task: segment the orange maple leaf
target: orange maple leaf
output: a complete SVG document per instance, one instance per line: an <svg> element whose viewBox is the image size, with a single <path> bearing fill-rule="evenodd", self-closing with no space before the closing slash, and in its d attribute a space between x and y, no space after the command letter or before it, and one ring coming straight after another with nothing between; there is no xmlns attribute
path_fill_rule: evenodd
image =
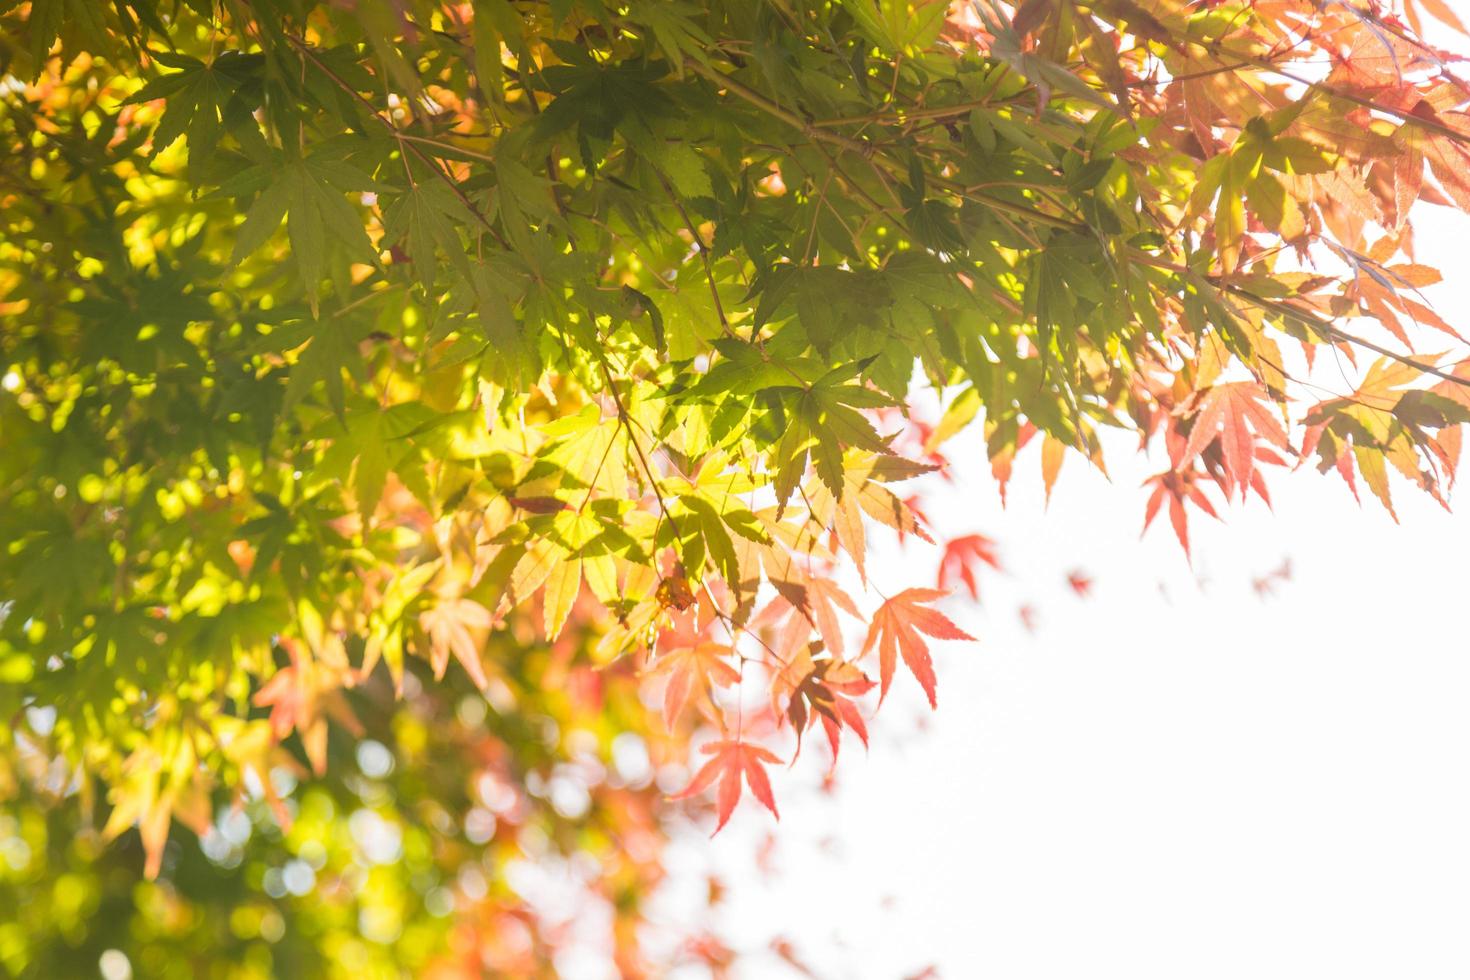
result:
<svg viewBox="0 0 1470 980"><path fill-rule="evenodd" d="M921 633L937 639L975 640L938 611L924 606L947 596L947 592L912 587L891 597L875 612L862 651L865 656L876 644L880 653L880 703L886 698L899 654L924 690L932 707L937 706L935 690L936 680L927 644Z"/></svg>
<svg viewBox="0 0 1470 980"><path fill-rule="evenodd" d="M420 614L420 623L430 641L430 659L435 679L441 679L446 671L451 654L459 661L477 687L483 691L488 687L488 680L479 657L484 635L492 625L493 617L489 610L474 600L463 598L447 598Z"/></svg>
<svg viewBox="0 0 1470 980"><path fill-rule="evenodd" d="M1278 418L1261 401L1265 391L1256 382L1237 382L1214 386L1203 397L1181 459L1176 462L1176 468L1182 469L1203 451L1218 436L1229 483L1228 492L1239 486L1243 498L1247 488L1252 485L1257 454L1256 439L1263 439L1289 453L1294 452Z"/></svg>
<svg viewBox="0 0 1470 980"><path fill-rule="evenodd" d="M861 615L855 601L831 580L814 576L808 582L807 596L809 600L811 619L821 636L827 650L839 658L844 652L844 639L835 609L840 608L856 618Z"/></svg>
<svg viewBox="0 0 1470 980"><path fill-rule="evenodd" d="M278 743L296 731L314 771L321 776L327 769L328 714L354 734L362 734L361 725L339 692L341 688L356 683L356 675L347 665L340 640L333 633L317 635L315 648L295 638L282 636L277 641L289 656L289 665L280 668L257 690L252 699L254 706L270 709L269 723L273 739Z"/></svg>
<svg viewBox="0 0 1470 980"><path fill-rule="evenodd" d="M723 658L732 652L730 646L714 643L701 643L667 652L654 665L653 672L668 674L663 701L663 718L666 729L673 731L676 722L693 692L702 701L707 701L712 685L726 686L740 683L740 673Z"/></svg>
<svg viewBox="0 0 1470 980"><path fill-rule="evenodd" d="M780 764L782 760L766 749L736 739L718 741L704 746L702 751L713 756L695 775L687 787L671 799L689 798L705 791L718 780L717 801L718 822L715 834L725 825L742 795L742 774L756 798L779 820L779 816L764 765Z"/></svg>

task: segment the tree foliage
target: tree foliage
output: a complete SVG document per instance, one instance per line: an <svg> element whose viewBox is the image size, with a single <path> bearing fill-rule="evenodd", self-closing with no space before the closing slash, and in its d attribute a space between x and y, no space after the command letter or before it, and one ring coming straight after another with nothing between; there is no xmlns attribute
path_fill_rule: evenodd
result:
<svg viewBox="0 0 1470 980"><path fill-rule="evenodd" d="M306 862L327 902L288 909L296 944L238 958L262 971L522 969L557 938L536 910L503 882L467 886L464 866L500 868L509 854L594 856L586 888L612 909L620 968L647 969L637 930L671 806L655 783L614 763L637 747L654 767L682 763L696 731L714 735L683 796L714 790L722 826L746 787L775 814L768 770L820 722L833 757L887 693L900 660L935 701L929 639L969 639L933 602L944 596L865 563L870 534L931 537L903 484L942 465L941 445L977 432L1003 490L1019 452L1036 440L1048 493L1068 455L1103 467L1101 431L1121 428L1166 457L1146 499L1146 523L1165 508L1186 551L1188 513L1267 491L1270 471L1309 463L1390 504L1390 471L1444 502L1470 415L1470 368L1460 336L1421 295L1440 276L1414 257L1410 213L1419 202L1470 209L1470 94L1450 55L1418 40L1419 14L1454 20L1438 0L1396 11L1376 3L993 0L621 0L337 0L14 0L0 4L0 369L1 704L13 719L0 769L10 828L32 856L11 866L0 958L13 971L71 972L52 942L113 899L108 885L34 899L58 875L122 882L119 861L173 886L137 885L142 902L192 904L185 926L149 940L159 971L232 935L247 948L290 889L264 901L252 926L196 884L211 873L256 896L282 862ZM970 534L947 541L940 589L998 563L989 539ZM402 862L374 862L368 830L343 836L327 815L348 808L399 833ZM1366 367L1352 391L1322 393L1316 363ZM238 801L259 825L248 854L224 832ZM945 402L932 426L908 417L912 396L933 388ZM354 773L354 744L397 758L397 769ZM200 835L212 860L167 843L180 825ZM490 712L455 709L468 688L484 692ZM399 904L373 912L364 875Z"/></svg>

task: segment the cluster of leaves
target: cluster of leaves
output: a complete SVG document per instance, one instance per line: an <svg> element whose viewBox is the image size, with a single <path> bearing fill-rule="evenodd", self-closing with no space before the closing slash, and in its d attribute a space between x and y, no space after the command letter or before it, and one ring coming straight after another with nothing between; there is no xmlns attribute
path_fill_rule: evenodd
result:
<svg viewBox="0 0 1470 980"><path fill-rule="evenodd" d="M1463 353L1416 354L1424 329L1464 348L1418 293L1438 275L1413 259L1409 212L1419 200L1470 209L1470 89L1412 27L1378 5L1150 0L913 0L357 2L353 0L33 1L0 5L0 370L1 705L15 719L7 794L107 803L103 838L137 827L149 877L165 869L174 821L204 832L229 800L274 800L272 773L298 767L330 779L334 746L365 726L361 697L389 698L373 714L412 717L415 691L465 682L486 693L504 727L447 748L521 787L583 729L594 757L623 732L675 754L700 727L716 734L685 795L714 789L721 826L746 788L773 813L780 730L822 727L834 759L845 731L862 738L901 661L935 703L929 639L968 638L932 605L943 592L870 579L868 535L930 536L899 484L934 469L946 440L977 428L1002 488L1022 447L1038 436L1048 494L1068 453L1102 467L1101 429L1127 429L1168 456L1147 503L1148 520L1165 505L1187 550L1187 505L1216 513L1209 493L1268 496L1266 469L1311 459L1389 503L1390 468L1442 501L1458 460L1470 375ZM578 846L607 864L594 884L624 923L635 923L658 848L629 849L633 829L657 841L666 812L648 790L620 800ZM976 569L996 561L988 540L970 534L947 542L940 583L978 592ZM1320 400L1311 373L1323 352L1334 362L1378 355L1355 392ZM903 421L911 393L938 389L947 407L932 429ZM449 868L453 816L425 818L433 867ZM427 774L404 806L445 806ZM26 962L30 931L6 935L0 956ZM541 718L563 733L557 749L526 735ZM495 914L535 917L504 894ZM843 638L867 619L865 643Z"/></svg>

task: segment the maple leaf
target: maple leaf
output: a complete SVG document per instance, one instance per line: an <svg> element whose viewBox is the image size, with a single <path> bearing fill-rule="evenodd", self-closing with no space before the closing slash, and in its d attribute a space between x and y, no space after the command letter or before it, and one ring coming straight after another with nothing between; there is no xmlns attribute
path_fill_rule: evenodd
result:
<svg viewBox="0 0 1470 980"><path fill-rule="evenodd" d="M1045 502L1049 505L1050 498L1056 481L1065 458L1066 444L1048 434L1043 440L1041 457Z"/></svg>
<svg viewBox="0 0 1470 980"><path fill-rule="evenodd" d="M252 699L254 706L270 709L269 722L273 739L278 742L296 731L316 774L324 774L327 764L328 714L354 733L361 733L361 726L339 693L340 688L354 684L357 676L348 666L340 638L308 616L313 625L308 628L309 644L285 635L276 641L287 653L290 661L261 686Z"/></svg>
<svg viewBox="0 0 1470 980"><path fill-rule="evenodd" d="M198 771L192 741L183 738L170 752L161 752L154 744L144 744L135 749L122 764L124 779L112 788L113 809L102 832L103 839L110 841L130 826L137 825L145 853L145 878L155 879L160 872L171 823L176 819L202 837L209 829L211 812L208 790L212 780L207 772Z"/></svg>
<svg viewBox="0 0 1470 980"><path fill-rule="evenodd" d="M956 579L963 584L972 599L978 600L978 572L981 565L988 565L997 570L1001 568L993 540L981 534L970 534L950 540L946 544L937 575L937 589L948 590Z"/></svg>
<svg viewBox="0 0 1470 980"><path fill-rule="evenodd" d="M835 583L825 578L815 577L809 579L807 595L811 617L828 651L839 657L844 653L844 639L836 612L837 607L857 618L861 614L853 599Z"/></svg>
<svg viewBox="0 0 1470 980"><path fill-rule="evenodd" d="M1145 484L1154 484L1154 489L1146 505L1144 524L1141 534L1147 531L1164 501L1168 502L1171 522L1186 557L1190 556L1187 515L1184 504L1187 499L1212 517L1219 519L1219 515L1196 482L1196 473L1166 470L1148 479Z"/></svg>
<svg viewBox="0 0 1470 980"><path fill-rule="evenodd" d="M1201 399L1183 455L1176 463L1176 468L1184 468L1218 437L1228 478L1227 495L1239 486L1243 497L1246 489L1252 485L1257 452L1256 439L1261 438L1289 453L1294 452L1281 423L1260 400L1265 390L1256 382L1237 382L1213 387Z"/></svg>
<svg viewBox="0 0 1470 980"><path fill-rule="evenodd" d="M935 690L936 681L927 644L921 633L937 639L970 640L976 639L962 630L940 612L924 605L946 597L948 592L912 587L888 599L874 614L862 651L864 656L876 646L879 652L880 674L880 702L887 696L899 654L925 691L932 708L937 706Z"/></svg>
<svg viewBox="0 0 1470 980"><path fill-rule="evenodd" d="M742 795L742 776L758 800L779 820L779 815L764 765L779 765L783 761L767 749L739 740L719 740L704 746L702 752L713 756L694 776L687 787L670 798L683 799L703 793L718 780L717 801L718 822L715 833L723 828Z"/></svg>
<svg viewBox="0 0 1470 980"><path fill-rule="evenodd" d="M1067 576L1068 586L1080 597L1085 598L1089 596L1094 583L1093 579L1081 570L1072 570Z"/></svg>
<svg viewBox="0 0 1470 980"><path fill-rule="evenodd" d="M1171 462L1171 467L1147 479L1143 485L1153 484L1154 489L1146 505L1145 517L1141 534L1146 533L1164 501L1168 500L1171 522L1187 559L1190 555L1187 515L1184 504L1187 499L1214 518L1219 519L1215 509L1198 484L1199 472L1183 465L1186 442L1185 437L1171 424L1165 431L1166 446Z"/></svg>
<svg viewBox="0 0 1470 980"><path fill-rule="evenodd" d="M463 598L448 598L420 614L420 622L430 641L430 658L435 678L442 679L451 655L459 661L478 688L484 691L489 685L480 657L481 642L476 638L476 633L488 630L492 624L493 618L489 610L474 600Z"/></svg>
<svg viewBox="0 0 1470 980"><path fill-rule="evenodd" d="M866 694L875 685L859 668L848 662L833 660L819 661L814 676L805 687L807 698L824 728L832 754L832 765L836 765L840 744L840 732L843 727L851 728L866 748L869 743L866 724L853 698Z"/></svg>
<svg viewBox="0 0 1470 980"><path fill-rule="evenodd" d="M797 745L792 762L800 754L803 733L820 719L831 748L834 767L839 753L841 728L848 727L867 745L866 723L853 699L866 693L875 685L855 664L835 658L813 659L813 645L809 645L793 656L772 680L773 711L790 721L797 737Z"/></svg>
<svg viewBox="0 0 1470 980"><path fill-rule="evenodd" d="M695 645L672 650L662 655L653 668L654 673L668 674L663 699L663 718L666 729L672 732L677 720L693 694L703 703L708 703L712 686L727 686L740 683L740 674L725 658L733 652L729 646L713 643L700 643Z"/></svg>
<svg viewBox="0 0 1470 980"><path fill-rule="evenodd" d="M1028 604L1020 607L1017 612L1018 618L1028 633L1035 633L1037 626L1037 614L1035 608Z"/></svg>
<svg viewBox="0 0 1470 980"><path fill-rule="evenodd" d="M1292 580L1292 565L1290 557L1283 559L1280 565L1251 580L1252 587L1257 596L1262 599L1275 594L1276 585Z"/></svg>
<svg viewBox="0 0 1470 980"><path fill-rule="evenodd" d="M278 741L286 737L299 725L309 725L315 716L316 685L311 682L308 669L297 641L283 636L279 642L288 655L289 664L277 670L257 691L251 701L256 707L270 708L269 722L273 736Z"/></svg>
<svg viewBox="0 0 1470 980"><path fill-rule="evenodd" d="M815 669L813 650L814 644L808 643L795 650L783 653L777 648L777 656L784 656L784 661L772 678L770 688L772 712L779 717L783 712L789 715L791 703L798 699L798 693L802 685L811 675ZM798 743L803 726L797 725Z"/></svg>

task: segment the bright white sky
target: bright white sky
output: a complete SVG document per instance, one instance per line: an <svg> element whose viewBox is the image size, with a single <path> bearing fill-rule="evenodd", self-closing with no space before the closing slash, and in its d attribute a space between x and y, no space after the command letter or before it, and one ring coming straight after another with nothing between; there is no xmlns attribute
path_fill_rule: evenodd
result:
<svg viewBox="0 0 1470 980"><path fill-rule="evenodd" d="M948 611L982 642L939 644L939 711L930 716L914 681L902 672L874 729L871 755L846 744L835 797L814 791L819 752L775 780L782 811L770 880L754 870L755 851L774 821L748 800L713 842L694 832L677 850L672 869L685 890L710 866L732 887L716 922L743 952L759 951L778 933L794 938L819 977L902 978L933 964L943 978L1353 978L1470 976L1470 649L1465 630L1470 523L1396 483L1399 526L1369 497L1360 509L1340 479L1309 469L1274 480L1275 514L1258 502L1230 508L1224 524L1195 518L1193 573L1162 516L1142 542L1143 477L1161 466L1133 457L1126 442L1111 447L1112 483L1070 458L1046 512L1034 447L1018 463L1009 510L1002 510L975 431L949 443L957 480L929 492L931 518L951 535L977 530L1000 540L1008 574L987 576L980 606L953 600ZM1431 208L1420 221L1418 258L1443 269L1451 283L1429 293L1447 320L1470 326L1463 244L1467 228ZM910 550L870 564L884 592L933 583L934 551ZM1295 576L1263 601L1250 582L1290 557ZM754 957L737 975L761 979L796 975L771 955ZM1075 566L1096 577L1092 598L1077 599L1063 578ZM1041 626L1029 635L1015 617L1023 601L1036 604Z"/></svg>

